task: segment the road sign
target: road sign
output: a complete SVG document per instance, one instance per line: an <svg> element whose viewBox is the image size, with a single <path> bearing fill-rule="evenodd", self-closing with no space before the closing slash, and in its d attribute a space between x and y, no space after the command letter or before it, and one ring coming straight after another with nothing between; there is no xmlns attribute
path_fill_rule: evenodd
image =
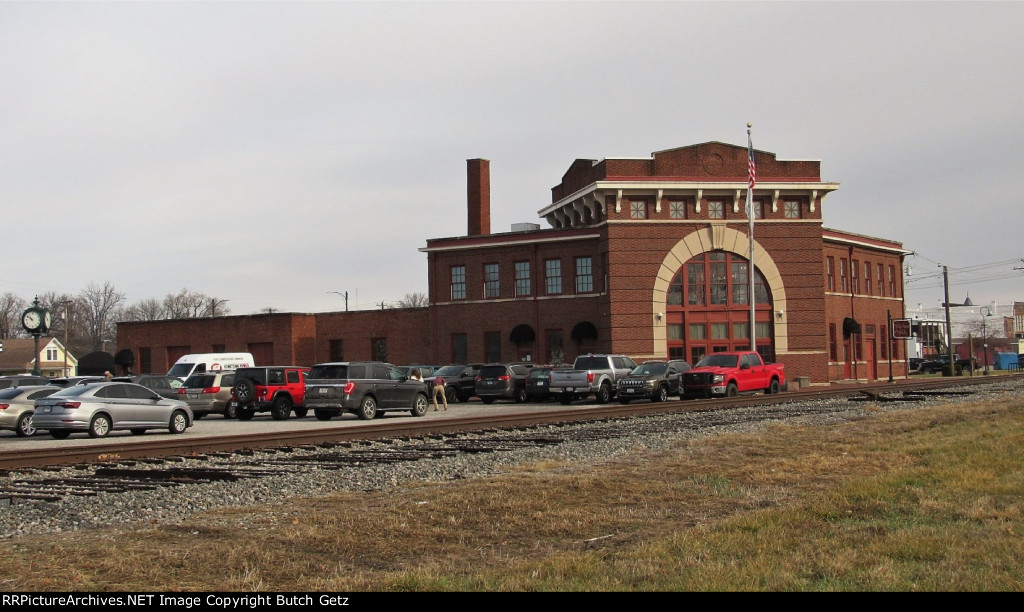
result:
<svg viewBox="0 0 1024 612"><path fill-rule="evenodd" d="M908 319L893 319L892 322L891 336L895 339L904 339L912 337L911 328L911 321Z"/></svg>

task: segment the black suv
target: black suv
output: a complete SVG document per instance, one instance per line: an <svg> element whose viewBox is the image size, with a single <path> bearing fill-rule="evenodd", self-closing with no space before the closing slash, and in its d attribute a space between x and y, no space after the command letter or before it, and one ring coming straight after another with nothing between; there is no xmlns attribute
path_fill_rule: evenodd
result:
<svg viewBox="0 0 1024 612"><path fill-rule="evenodd" d="M308 410L304 403L305 380L310 368L298 366L256 366L236 369L231 401L225 411L225 415L234 409L239 420L250 420L256 412L270 411L274 420L283 420L288 418L293 411L298 418L306 417Z"/></svg>
<svg viewBox="0 0 1024 612"><path fill-rule="evenodd" d="M317 419L325 421L348 411L365 420L372 419L390 410L408 410L413 416L422 417L428 409L427 386L423 381L411 379L395 366L384 362L334 362L314 365L307 376L305 401L308 408L312 408Z"/></svg>
<svg viewBox="0 0 1024 612"><path fill-rule="evenodd" d="M669 361L647 361L635 367L627 376L620 379L617 384L617 396L621 404L627 404L633 399L649 399L654 402L666 401L670 395L677 395L681 393L681 374L691 369L690 364L682 360L671 360Z"/></svg>
<svg viewBox="0 0 1024 612"><path fill-rule="evenodd" d="M475 394L486 404L491 404L498 398L514 399L518 404L529 400L526 388L527 380L532 366L519 364L489 364L480 368L475 379Z"/></svg>
<svg viewBox="0 0 1024 612"><path fill-rule="evenodd" d="M466 402L472 397L476 395L476 377L479 371L485 364L478 363L472 364L462 364L446 365L432 372L431 377L424 377L429 390L433 390L433 382L436 377L441 377L445 380L446 396L449 403L460 402Z"/></svg>

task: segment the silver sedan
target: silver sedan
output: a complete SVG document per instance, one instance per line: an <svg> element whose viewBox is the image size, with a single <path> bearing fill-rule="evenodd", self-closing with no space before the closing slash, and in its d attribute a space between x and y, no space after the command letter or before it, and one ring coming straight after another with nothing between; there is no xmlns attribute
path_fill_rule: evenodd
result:
<svg viewBox="0 0 1024 612"><path fill-rule="evenodd" d="M32 385L0 389L0 429L7 429L12 430L19 436L32 436L37 432L33 424L34 401L48 396L60 390L60 388L53 385Z"/></svg>
<svg viewBox="0 0 1024 612"><path fill-rule="evenodd" d="M93 438L105 437L113 430L128 430L135 434L143 434L147 429L165 428L176 434L184 433L193 423L193 414L187 403L178 400L166 398L147 388L137 384L124 382L105 382L68 387L35 402L34 426L41 430L48 430L52 437L62 439L77 431L87 432Z"/></svg>

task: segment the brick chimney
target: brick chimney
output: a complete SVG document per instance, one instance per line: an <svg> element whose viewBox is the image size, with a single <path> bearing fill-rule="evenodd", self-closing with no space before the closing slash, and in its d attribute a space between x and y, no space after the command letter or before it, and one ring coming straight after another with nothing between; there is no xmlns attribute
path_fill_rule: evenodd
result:
<svg viewBox="0 0 1024 612"><path fill-rule="evenodd" d="M490 235L490 189L489 160L483 159L469 159L467 163L467 189L468 211L468 236Z"/></svg>

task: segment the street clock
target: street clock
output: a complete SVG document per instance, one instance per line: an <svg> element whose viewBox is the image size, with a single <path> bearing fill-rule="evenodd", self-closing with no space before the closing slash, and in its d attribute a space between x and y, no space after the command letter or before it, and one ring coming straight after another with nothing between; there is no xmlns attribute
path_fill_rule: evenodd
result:
<svg viewBox="0 0 1024 612"><path fill-rule="evenodd" d="M51 313L48 309L41 307L37 304L25 310L22 316L22 325L27 332L33 335L41 335L47 333L51 327L52 319Z"/></svg>

